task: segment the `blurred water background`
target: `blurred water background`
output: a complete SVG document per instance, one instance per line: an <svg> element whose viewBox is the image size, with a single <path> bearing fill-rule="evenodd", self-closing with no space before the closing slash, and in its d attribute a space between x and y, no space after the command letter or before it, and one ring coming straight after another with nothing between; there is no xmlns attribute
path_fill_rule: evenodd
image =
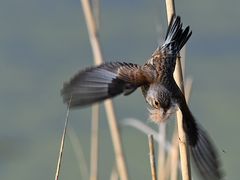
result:
<svg viewBox="0 0 240 180"><path fill-rule="evenodd" d="M84 18L80 2L76 0L2 0L0 4L0 109L0 180L7 180L19 179L30 180L54 179L54 177L61 135L66 111L66 107L62 102L60 92L63 82L67 80L80 69L93 64L93 59ZM193 33L187 45L187 55L186 74L194 78L193 91L190 104L192 110L197 118L210 133L216 144L222 158L227 177L226 179L233 180L239 179L240 152L239 133L240 71L239 46L240 20L240 1L207 0L193 1L176 1L177 14L181 15L183 23L191 26ZM159 23L162 27L162 36L166 30L166 15L164 1L146 1L142 0L134 1L114 1L106 0L101 2L101 14L100 39L106 61L129 61L142 64L156 48L160 38L159 33ZM121 127L124 149L131 179L150 179L147 136L129 127ZM122 96L114 99L118 120L130 117L138 118L155 128L157 127L148 121L148 112L140 91L138 91L127 98ZM100 141L100 179L108 179L114 163L114 156L109 132L103 106L101 106ZM89 163L90 135L90 118L91 108L85 108L70 113L70 124L76 131L80 139L86 158ZM79 170L77 161L71 145L68 138L65 147L61 179L79 179Z"/></svg>

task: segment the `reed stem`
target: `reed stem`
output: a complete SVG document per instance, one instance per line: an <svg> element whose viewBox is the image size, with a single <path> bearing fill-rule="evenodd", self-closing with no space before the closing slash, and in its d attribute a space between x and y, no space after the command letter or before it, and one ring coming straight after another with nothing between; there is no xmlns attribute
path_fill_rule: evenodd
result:
<svg viewBox="0 0 240 180"><path fill-rule="evenodd" d="M90 165L90 180L97 180L98 178L98 162L99 144L99 106L98 104L94 104L93 106L92 104L92 125L91 130L92 128L91 137L91 148Z"/></svg>
<svg viewBox="0 0 240 180"><path fill-rule="evenodd" d="M81 145L80 140L77 135L76 131L72 128L70 128L72 127L68 128L68 135L73 148L73 150L76 156L78 164L79 164L79 168L82 179L89 179L89 174L87 164L87 162L84 155L82 146Z"/></svg>
<svg viewBox="0 0 240 180"><path fill-rule="evenodd" d="M165 164L165 152L166 136L166 123L164 122L160 124L159 125L159 135L160 141L163 143L159 143L158 150L158 180L165 180L166 178L165 167L166 169Z"/></svg>
<svg viewBox="0 0 240 180"><path fill-rule="evenodd" d="M191 173L189 157L188 148L187 142L186 135L183 129L183 120L181 111L177 111L177 122L178 126L179 146L181 162L182 178L184 180L191 180ZM182 69L181 65L180 58L177 58L175 70L174 75L176 82L183 93L184 95L184 85L183 80ZM175 9L174 0L166 0L166 4L168 23L169 23L173 15L175 15Z"/></svg>
<svg viewBox="0 0 240 180"><path fill-rule="evenodd" d="M66 134L69 118L70 107L69 107L71 102L71 98L70 98L67 110L65 121L64 127L62 135L60 147L58 159L56 171L55 176L55 180L58 180L59 178L60 171L62 160L63 152L65 141Z"/></svg>
<svg viewBox="0 0 240 180"><path fill-rule="evenodd" d="M155 160L154 145L153 136L151 133L148 137L149 147L149 156L150 160L151 172L152 180L157 180L156 165Z"/></svg>
<svg viewBox="0 0 240 180"><path fill-rule="evenodd" d="M119 175L121 179L122 180L127 180L128 178L128 174L126 166L125 159L123 153L121 139L119 130L118 125L116 120L116 116L114 110L113 105L111 100L106 100L104 103L108 121L115 153L116 162ZM101 50L97 31L96 24L93 17L92 9L91 9L89 0L81 0L82 5L85 17L88 30L89 34L89 37L92 48L93 53L96 66L102 63L103 63L103 58Z"/></svg>

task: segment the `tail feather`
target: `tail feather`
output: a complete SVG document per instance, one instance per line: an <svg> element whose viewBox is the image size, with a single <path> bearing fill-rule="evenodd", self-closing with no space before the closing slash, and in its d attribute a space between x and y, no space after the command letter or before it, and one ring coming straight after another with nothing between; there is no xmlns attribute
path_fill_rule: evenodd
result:
<svg viewBox="0 0 240 180"><path fill-rule="evenodd" d="M208 135L202 127L198 126L199 142L194 146L190 146L190 151L193 158L195 164L201 177L206 180L218 180L222 179L223 174L221 170L221 165L218 154L214 146L212 141Z"/></svg>
<svg viewBox="0 0 240 180"><path fill-rule="evenodd" d="M163 43L162 47L159 49L167 51L169 53L173 54L177 54L182 48L188 40L190 37L192 33L190 30L189 26L187 26L184 30L182 27L181 18L178 16L173 16L170 22L167 32L164 44Z"/></svg>
<svg viewBox="0 0 240 180"><path fill-rule="evenodd" d="M188 107L184 105L185 106L181 106L181 110L183 115L183 128L187 135L187 139L190 146L196 146L199 140L199 131L198 133L199 129L198 126L193 116Z"/></svg>
<svg viewBox="0 0 240 180"><path fill-rule="evenodd" d="M181 109L183 116L183 128L186 133L190 151L197 169L199 171L197 171L203 179L208 180L218 180L222 179L221 163L220 163L218 154L213 142L207 133L204 129L204 128L199 125L194 118L186 104L184 105L182 104L180 109Z"/></svg>

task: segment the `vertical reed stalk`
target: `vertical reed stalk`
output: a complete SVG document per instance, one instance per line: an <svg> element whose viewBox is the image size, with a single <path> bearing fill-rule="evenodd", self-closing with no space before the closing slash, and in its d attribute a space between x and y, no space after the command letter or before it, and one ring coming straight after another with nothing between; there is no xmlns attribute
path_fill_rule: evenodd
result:
<svg viewBox="0 0 240 180"><path fill-rule="evenodd" d="M118 173L114 164L110 177L110 180L118 180L119 178Z"/></svg>
<svg viewBox="0 0 240 180"><path fill-rule="evenodd" d="M101 0L92 0L92 4L94 17L96 24L96 30L99 31L100 27L100 2L99 1Z"/></svg>
<svg viewBox="0 0 240 180"><path fill-rule="evenodd" d="M155 160L154 145L153 135L151 133L148 137L149 147L149 156L150 160L151 172L152 180L157 180L156 165Z"/></svg>
<svg viewBox="0 0 240 180"><path fill-rule="evenodd" d="M123 180L127 180L128 179L128 175L125 160L123 153L121 139L115 114L112 102L111 100L106 100L104 104L108 119L109 126L111 133L112 140L114 148L117 166L118 171L121 179ZM82 5L83 9L89 34L90 43L91 43L93 53L95 62L97 65L102 63L103 59L101 51L97 32L96 28L96 24L94 20L92 10L91 11L89 0L81 0Z"/></svg>
<svg viewBox="0 0 240 180"><path fill-rule="evenodd" d="M189 103L192 90L192 85L193 81L192 78L187 77L185 81L185 96L187 103Z"/></svg>
<svg viewBox="0 0 240 180"><path fill-rule="evenodd" d="M165 160L166 152L165 154L166 138L167 124L164 122L163 122L159 124L158 132L159 136L158 137L161 143L158 143L158 161L157 165L158 171L157 169L158 175L158 180L165 180L167 176L166 177L165 168L166 168L165 163L166 163ZM159 42L161 42L162 36L162 27L159 20L158 22L157 20L156 27L156 31L159 36Z"/></svg>
<svg viewBox="0 0 240 180"><path fill-rule="evenodd" d="M80 141L74 129L70 127L68 131L68 135L73 148L73 150L77 158L77 161L79 165L80 172L82 179L89 179L89 174L87 166L87 164L83 151Z"/></svg>
<svg viewBox="0 0 240 180"><path fill-rule="evenodd" d="M171 172L170 179L173 180L177 180L178 174L178 145L177 143L178 139L177 132L177 128L175 128L172 140L172 148L170 154L170 158L169 156L171 167ZM186 80L185 87L185 93L186 101L189 102L192 88L192 80L191 78L187 78Z"/></svg>
<svg viewBox="0 0 240 180"><path fill-rule="evenodd" d="M175 129L172 139L172 147L170 153L170 162L171 170L170 179L173 180L177 180L178 174L178 170L179 158L178 141L178 137L177 128L175 125Z"/></svg>
<svg viewBox="0 0 240 180"><path fill-rule="evenodd" d="M183 129L183 124L182 113L179 111L177 111L177 116L178 130L179 142L179 146L181 161L182 179L185 180L191 180L191 173L189 157L188 148L187 144L186 135ZM176 82L180 88L184 95L184 87L183 80L181 63L179 58L177 58L176 66L175 70L174 75ZM174 0L166 0L166 4L168 23L169 23L172 16L175 15L175 9Z"/></svg>
<svg viewBox="0 0 240 180"><path fill-rule="evenodd" d="M121 139L119 130L117 122L116 117L113 106L112 101L109 99L105 101L105 108L110 129L112 139L114 147L116 162L117 167L119 175L121 180L127 180L128 178L128 174L126 166L124 154L123 153Z"/></svg>
<svg viewBox="0 0 240 180"><path fill-rule="evenodd" d="M90 180L97 180L98 178L98 163L99 145L99 104L96 104L92 105L92 124L91 131L92 129L91 136L91 147L90 164ZM99 31L100 23L100 13L99 0L93 0L92 7L94 13L95 25L96 23L95 29L96 27L95 31L98 35Z"/></svg>
<svg viewBox="0 0 240 180"><path fill-rule="evenodd" d="M90 180L97 180L98 178L98 159L99 145L98 141L99 143L99 106L98 104L94 104L92 107L92 124L91 141L91 148L90 165Z"/></svg>
<svg viewBox="0 0 240 180"><path fill-rule="evenodd" d="M62 160L64 146L66 134L67 128L69 117L69 113L70 109L69 106L71 102L71 97L68 104L68 106L65 120L64 129L62 135L60 147L58 160L57 165L55 176L55 180L58 180L59 178L60 171Z"/></svg>
<svg viewBox="0 0 240 180"><path fill-rule="evenodd" d="M159 135L160 141L163 143L158 143L159 147L158 145L158 180L164 180L166 179L165 166L165 150L166 134L166 123L164 122L160 124L159 125Z"/></svg>

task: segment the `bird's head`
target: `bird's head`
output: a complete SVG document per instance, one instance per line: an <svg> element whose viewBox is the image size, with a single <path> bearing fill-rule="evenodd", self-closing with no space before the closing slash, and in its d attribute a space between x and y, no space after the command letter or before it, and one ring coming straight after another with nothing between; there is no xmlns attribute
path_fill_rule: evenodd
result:
<svg viewBox="0 0 240 180"><path fill-rule="evenodd" d="M168 119L170 115L177 111L175 110L177 109L173 102L172 103L171 97L167 90L163 88L156 85L151 85L148 90L146 97L146 100L147 102L150 106L149 113L150 111L150 119L154 121L155 122L160 122L164 121Z"/></svg>

